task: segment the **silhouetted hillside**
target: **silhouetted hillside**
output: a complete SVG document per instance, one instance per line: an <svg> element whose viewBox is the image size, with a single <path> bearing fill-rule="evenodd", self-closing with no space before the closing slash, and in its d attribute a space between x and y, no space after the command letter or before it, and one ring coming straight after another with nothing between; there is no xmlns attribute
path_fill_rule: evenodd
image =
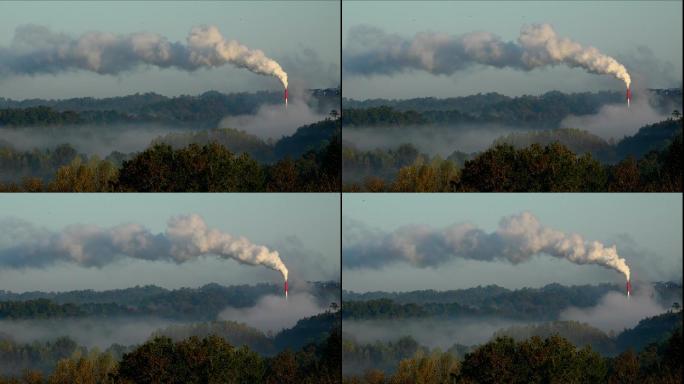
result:
<svg viewBox="0 0 684 384"><path fill-rule="evenodd" d="M99 292L90 290L63 292L28 292L18 294L0 290L0 319L23 319L121 315L134 316L155 316L163 318L206 321L216 319L219 313L227 307L241 308L254 306L259 299L267 295L282 295L281 285L260 283L256 285L246 285L224 286L217 284L209 284L199 288L184 288L169 290L154 286L149 286ZM324 307L331 302L339 302L339 284L334 282L312 282L309 286L310 292Z"/></svg>
<svg viewBox="0 0 684 384"><path fill-rule="evenodd" d="M608 284L573 286L568 287L553 283L540 288L526 288L515 290L510 290L496 286L490 286L448 291L436 291L432 290L405 292L371 292L359 294L343 290L343 319L381 319L426 318L432 317L451 318L470 316L491 316L538 321L556 320L559 313L569 307L584 308L594 306L608 292L623 292L623 286ZM671 283L654 285L663 305L669 307L672 300L681 302L681 285Z"/></svg>

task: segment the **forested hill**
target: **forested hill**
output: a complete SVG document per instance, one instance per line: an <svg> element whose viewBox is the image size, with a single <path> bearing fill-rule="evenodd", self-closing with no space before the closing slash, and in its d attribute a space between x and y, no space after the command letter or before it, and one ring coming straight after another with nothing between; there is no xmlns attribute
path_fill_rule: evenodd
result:
<svg viewBox="0 0 684 384"><path fill-rule="evenodd" d="M0 319L25 319L128 315L155 316L172 319L212 321L227 306L238 308L254 306L261 297L268 295L282 295L282 288L279 284L263 284L224 286L217 284L208 284L199 288L183 288L170 290L154 286L135 287L125 289L102 291L87 290L63 292L36 292L14 293L0 290ZM339 303L339 282L313 282L308 285L307 289L322 306L326 307L333 302Z"/></svg>
<svg viewBox="0 0 684 384"><path fill-rule="evenodd" d="M88 349L68 337L59 337L49 340L39 340L28 343L17 342L12 335L0 333L0 383L5 383L3 376L20 376L28 370L34 371L34 375L53 373L53 378L45 383L132 383L130 380L114 381L106 377L116 374L118 360L122 360L120 368L124 369L132 360L143 356L148 359L144 367L137 367L136 375L152 367L150 361L174 361L168 369L184 370L183 365L202 359L203 353L210 353L218 361L236 363L235 369L247 369L233 356L217 356L231 351L239 356L248 354L251 362L273 359L294 358L296 353L296 362L287 359L290 374L294 376L297 364L313 364L306 370L313 375L315 367L326 370L317 359L320 353L319 346L335 349L339 355L339 340L333 345L327 345L333 336L339 338L340 320L338 311L327 311L317 315L300 319L292 328L286 328L274 335L267 334L246 324L230 321L217 321L172 326L160 329L150 335L148 341L141 345L128 345L112 344L102 352L97 348ZM170 354L183 352L183 348L173 347L193 344L194 348L184 351L192 352L183 359ZM221 368L214 363L209 367L193 367L199 372ZM29 382L35 384L43 382L35 379ZM93 374L103 376L95 380ZM213 349L218 343L222 348ZM76 371L66 375L65 371ZM336 365L341 363L338 357ZM208 345L209 339L213 345Z"/></svg>
<svg viewBox="0 0 684 384"><path fill-rule="evenodd" d="M445 159L420 152L413 144L403 144L395 148L367 150L358 149L346 142L342 157L345 191L394 192L644 192L676 192L682 189L682 118L679 112L673 112L672 116L660 122L642 127L633 136L625 137L616 144L610 143L588 132L576 129L557 129L514 133L501 137L488 149L482 152L466 153L456 150Z"/></svg>
<svg viewBox="0 0 684 384"><path fill-rule="evenodd" d="M199 95L185 95L169 97L153 93L148 93L108 98L75 98L60 100L30 99L18 101L0 97L0 110L8 109L33 111L36 116L15 121L15 125L21 124L48 124L62 121L112 123L124 121L151 121L167 123L203 125L214 127L225 116L255 114L260 106L268 104L283 104L283 96L281 91L262 91L251 93L232 93L226 94L215 91L209 91ZM326 114L332 109L339 109L339 89L311 89L306 91L307 103L319 113ZM45 106L54 111L51 116L47 116ZM81 120L74 120L75 113L81 116ZM36 121L42 112L44 121ZM65 114L58 117L58 113ZM0 119L0 126L4 125Z"/></svg>
<svg viewBox="0 0 684 384"><path fill-rule="evenodd" d="M560 312L569 307L590 307L596 305L607 292L623 292L623 286L608 284L573 286L568 287L557 284L551 284L540 288L526 288L515 290L510 290L494 285L490 286L448 291L436 291L432 290L405 292L371 292L360 294L347 291L343 291L343 315L345 319L379 319L424 318L435 317L452 318L468 316L492 316L537 321L557 320ZM663 307L669 307L674 302L682 302L682 286L676 283L669 282L652 284Z"/></svg>
<svg viewBox="0 0 684 384"><path fill-rule="evenodd" d="M552 283L539 288L525 288L513 290L496 285L479 286L471 288L441 291L435 290L421 290L402 292L373 291L362 293L357 293L343 289L343 300L355 300L360 301L382 299L390 299L400 304L411 303L443 303L458 302L469 305L476 305L483 302L499 298L510 299L516 296L541 297L548 296L557 296L558 301L571 296L586 298L598 297L612 291L622 292L622 287L615 284L602 283L597 285L588 285L566 286L556 283Z"/></svg>
<svg viewBox="0 0 684 384"><path fill-rule="evenodd" d="M665 319L675 319L669 327L646 345L616 346L615 339L588 325L574 322L555 323L515 330L516 335L510 335L510 330L496 334L491 340L481 345L471 347L455 344L445 352L438 349L431 351L409 336L394 341L359 344L352 335L344 334L343 359L344 384L373 384L419 382L434 383L527 383L531 382L540 383L552 382L567 383L682 383L682 336L681 313L669 313L644 320L640 324ZM422 367L435 367L428 370Z"/></svg>
<svg viewBox="0 0 684 384"><path fill-rule="evenodd" d="M490 124L504 124L511 127L516 126L532 129L550 129L559 128L562 120L571 115L585 115L596 114L602 106L624 102L624 92L605 91L594 93L589 92L568 94L557 91L552 91L538 96L529 95L510 97L496 93L480 94L470 96L441 99L437 98L421 98L401 100L375 99L360 101L343 98L343 124L350 127L359 126L380 126L422 124L462 124L467 123ZM642 97L648 97L650 103L664 114L670 114L673 109L681 109L682 101L682 89L670 89L668 90L648 90L649 94Z"/></svg>
<svg viewBox="0 0 684 384"><path fill-rule="evenodd" d="M587 324L574 321L555 321L533 325L515 326L497 331L492 338L508 336L518 340L524 340L534 336L546 338L554 335L558 335L569 340L577 347L584 347L589 345L603 355L613 356L629 349L640 351L650 344L664 341L677 329L682 327L682 311L668 311L658 315L642 319L635 327L616 333L608 334Z"/></svg>

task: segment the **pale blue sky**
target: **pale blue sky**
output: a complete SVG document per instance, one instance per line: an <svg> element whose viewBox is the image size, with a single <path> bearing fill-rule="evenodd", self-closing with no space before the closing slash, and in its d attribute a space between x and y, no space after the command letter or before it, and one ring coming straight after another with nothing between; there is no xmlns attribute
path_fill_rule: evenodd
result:
<svg viewBox="0 0 684 384"><path fill-rule="evenodd" d="M246 237L255 243L269 246L281 252L283 260L290 269L291 279L315 280L339 279L340 219L338 194L256 194L9 194L0 199L0 220L9 217L19 218L44 228L55 231L71 224L94 224L104 227L133 222L143 224L155 233L163 232L170 217L181 214L197 213L204 218L208 226ZM98 269L87 269L70 265L20 271L0 269L0 289L15 291L39 290L98 289L120 288L146 284L155 284L170 288L185 286L197 287L212 282L228 285L258 282L280 282L279 273L263 268L241 265L233 261L210 258L180 265L162 262L128 261ZM299 246L294 245L293 236L299 240Z"/></svg>
<svg viewBox="0 0 684 384"><path fill-rule="evenodd" d="M616 245L619 253L629 247L637 252L628 259L635 278L647 280L682 279L682 194L345 194L343 200L344 220L352 219L386 232L409 224L425 224L438 228L451 224L469 222L489 232L495 230L501 217L526 211L532 212L543 224L562 231L578 233L588 240L597 240ZM343 269L343 284L345 289L357 291L380 290L453 289L492 284L513 288L542 286L549 283L578 284L605 282L623 283L623 277L616 272L592 265L576 265L555 258L540 256L529 262L514 266L504 262L493 263L458 260L435 269L421 269L399 264L377 270ZM624 235L628 236L633 242L626 240Z"/></svg>
<svg viewBox="0 0 684 384"><path fill-rule="evenodd" d="M344 1L343 6L343 48L350 27L363 24L378 27L388 32L411 38L416 32L427 31L440 32L457 35L475 31L486 31L494 33L506 40L516 40L522 24L551 23L561 37L567 37L586 45L592 45L605 53L621 60L631 72L645 72L634 74L635 86L667 87L682 86L682 1L613 1L605 2L559 1L541 2L501 1L456 2L438 1L434 2ZM368 78L343 74L344 96L359 99L378 97L395 98L460 96L482 92L497 92L509 95L538 94L551 90L559 90L569 92L608 89L622 90L622 83L609 77L587 74L581 70L559 67L538 71L525 72L477 67L448 77L436 76L418 72ZM653 63L644 60L644 55L636 54L640 46L652 50Z"/></svg>
<svg viewBox="0 0 684 384"><path fill-rule="evenodd" d="M116 33L151 32L162 34L172 41L184 41L192 26L209 24L217 26L226 39L235 39L251 48L258 48L280 63L289 75L292 86L307 87L334 87L339 85L340 6L338 1L263 1L253 2L200 1L196 2L178 1L102 1L4 2L0 3L0 46L7 46L11 41L16 27L23 24L36 24L46 26L56 31L75 35L94 30ZM168 95L195 94L211 90L227 92L250 91L266 89L279 90L280 86L276 79L252 74L246 70L225 66L221 68L187 73L171 69L164 70L148 69L116 76L102 76L84 72L30 77L23 76L0 79L0 97L20 99L38 97L55 98L93 96L113 96L152 91ZM313 52L315 59L306 55L307 50Z"/></svg>

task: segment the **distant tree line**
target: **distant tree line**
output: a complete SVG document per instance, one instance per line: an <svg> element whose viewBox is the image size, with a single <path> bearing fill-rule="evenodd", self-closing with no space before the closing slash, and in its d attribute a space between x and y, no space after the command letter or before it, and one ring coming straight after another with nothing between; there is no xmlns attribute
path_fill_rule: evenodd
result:
<svg viewBox="0 0 684 384"><path fill-rule="evenodd" d="M274 284L238 285L225 287L217 284L209 284L198 288L183 288L168 290L154 286L136 287L118 290L98 291L87 290L64 292L33 292L15 293L0 291L0 319L23 319L27 320L95 316L151 316L169 319L188 321L214 321L226 307L241 308L254 306L265 295L278 295L282 293L282 286ZM339 282L310 282L309 291L320 306L326 306L333 301L339 303Z"/></svg>
<svg viewBox="0 0 684 384"><path fill-rule="evenodd" d="M343 304L342 313L345 320L370 320L375 319L386 320L410 318L455 318L466 315L491 316L537 321L549 321L558 320L560 313L568 307L585 308L596 306L605 295L611 292L624 292L622 287L609 284L572 286L568 287L557 284L550 284L544 287L510 290L495 286L491 286L441 292L429 290L395 293L389 292L369 292L361 294L345 292L343 296ZM670 306L672 302L682 302L681 284L654 284L655 298L663 306Z"/></svg>
<svg viewBox="0 0 684 384"><path fill-rule="evenodd" d="M262 105L282 105L282 93L278 91L262 91L250 93L245 92L225 94L217 91L209 91L199 95L182 95L174 97L168 97L154 93L135 94L121 97L99 98L88 97L57 100L31 99L17 101L0 97L0 126L53 126L88 123L107 124L118 123L153 122L176 125L190 125L201 128L214 128L226 116L255 114ZM325 114L331 109L339 109L339 89L315 89L309 91L308 104L320 114Z"/></svg>
<svg viewBox="0 0 684 384"><path fill-rule="evenodd" d="M134 314L129 308L112 303L99 303L77 304L72 303L58 304L48 299L34 299L36 300L18 301L0 301L0 320L33 319L46 319L72 317L97 316L124 315Z"/></svg>
<svg viewBox="0 0 684 384"><path fill-rule="evenodd" d="M509 97L494 93L474 95L463 97L441 99L425 98L402 100L377 99L362 101L355 101L347 99L343 100L343 126L376 126L433 124L484 123L505 124L509 126L524 126L528 128L557 128L562 120L570 115L579 115L596 114L603 105L623 101L623 95L613 92L566 94L556 91L551 91L539 96L526 95L518 97Z"/></svg>
<svg viewBox="0 0 684 384"><path fill-rule="evenodd" d="M596 114L604 105L624 103L624 93L611 91L575 93L568 94L557 91L551 91L540 95L524 95L517 97L510 97L496 93L477 94L462 97L440 98L429 97L398 100L379 99L357 100L343 98L343 123L346 128L375 126L376 127L424 124L490 123L538 129L542 128L549 129L559 128L562 121L570 115L587 115ZM653 107L666 114L669 108L682 108L682 92L680 88L669 90L650 90L647 96Z"/></svg>
<svg viewBox="0 0 684 384"><path fill-rule="evenodd" d="M397 303L414 303L418 304L433 303L446 303L457 302L465 305L474 306L493 305L501 307L510 302L513 307L526 306L545 306L547 312L554 308L562 308L568 306L595 306L601 297L610 292L623 292L624 287L617 284L602 283L594 285L580 285L566 286L556 283L552 283L538 288L526 287L512 290L496 285L479 286L462 289L440 291L431 289L401 292L374 291L361 293L343 290L343 301L364 301L382 299L390 299ZM681 301L681 284L667 282L653 284L658 296Z"/></svg>

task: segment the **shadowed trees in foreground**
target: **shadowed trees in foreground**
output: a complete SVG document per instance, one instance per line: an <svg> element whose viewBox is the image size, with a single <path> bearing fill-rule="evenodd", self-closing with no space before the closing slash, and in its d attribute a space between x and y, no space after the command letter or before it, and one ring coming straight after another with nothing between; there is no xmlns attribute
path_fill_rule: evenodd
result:
<svg viewBox="0 0 684 384"><path fill-rule="evenodd" d="M653 344L637 354L630 349L614 358L603 357L589 347L579 349L562 337L554 336L545 339L534 337L518 342L509 337L500 337L477 348L460 361L450 353L436 351L429 354L421 353L412 358L401 361L394 374L386 374L378 370L370 370L359 376L348 376L342 381L346 384L399 384L420 383L424 384L511 383L680 383L682 379L682 328L678 328L669 339L659 344Z"/></svg>
<svg viewBox="0 0 684 384"><path fill-rule="evenodd" d="M47 183L38 178L26 178L19 184L0 184L0 192L42 192L240 192L285 191L289 192L312 191L328 192L339 191L341 176L339 167L341 156L339 137L333 136L332 140L322 150L310 150L295 160L287 157L271 165L261 164L246 153L236 155L220 144L214 143L203 145L192 144L177 150L166 144L157 144L126 161L118 169L111 162L94 157L86 161L78 157L66 165L59 167L52 180Z"/></svg>
<svg viewBox="0 0 684 384"><path fill-rule="evenodd" d="M500 144L479 154L459 168L452 160L437 157L429 161L418 155L412 164L402 166L392 180L369 176L360 183L345 184L344 191L395 192L606 192L648 192L652 191L671 192L682 191L682 134L675 136L670 144L660 151L651 151L638 160L630 156L614 165L604 165L588 154L578 156L560 143L552 143L546 146L535 144L518 149L508 144Z"/></svg>
<svg viewBox="0 0 684 384"><path fill-rule="evenodd" d="M87 355L76 355L59 361L53 372L48 376L28 371L18 378L0 378L0 384L173 384L207 384L278 383L331 384L340 382L341 361L340 354L340 332L334 329L322 344L310 344L298 351L286 350L271 358L261 356L247 347L235 347L216 335L203 338L192 337L176 342L166 337L157 337L141 345L131 352L124 355L120 362L116 362L109 354L94 351Z"/></svg>

